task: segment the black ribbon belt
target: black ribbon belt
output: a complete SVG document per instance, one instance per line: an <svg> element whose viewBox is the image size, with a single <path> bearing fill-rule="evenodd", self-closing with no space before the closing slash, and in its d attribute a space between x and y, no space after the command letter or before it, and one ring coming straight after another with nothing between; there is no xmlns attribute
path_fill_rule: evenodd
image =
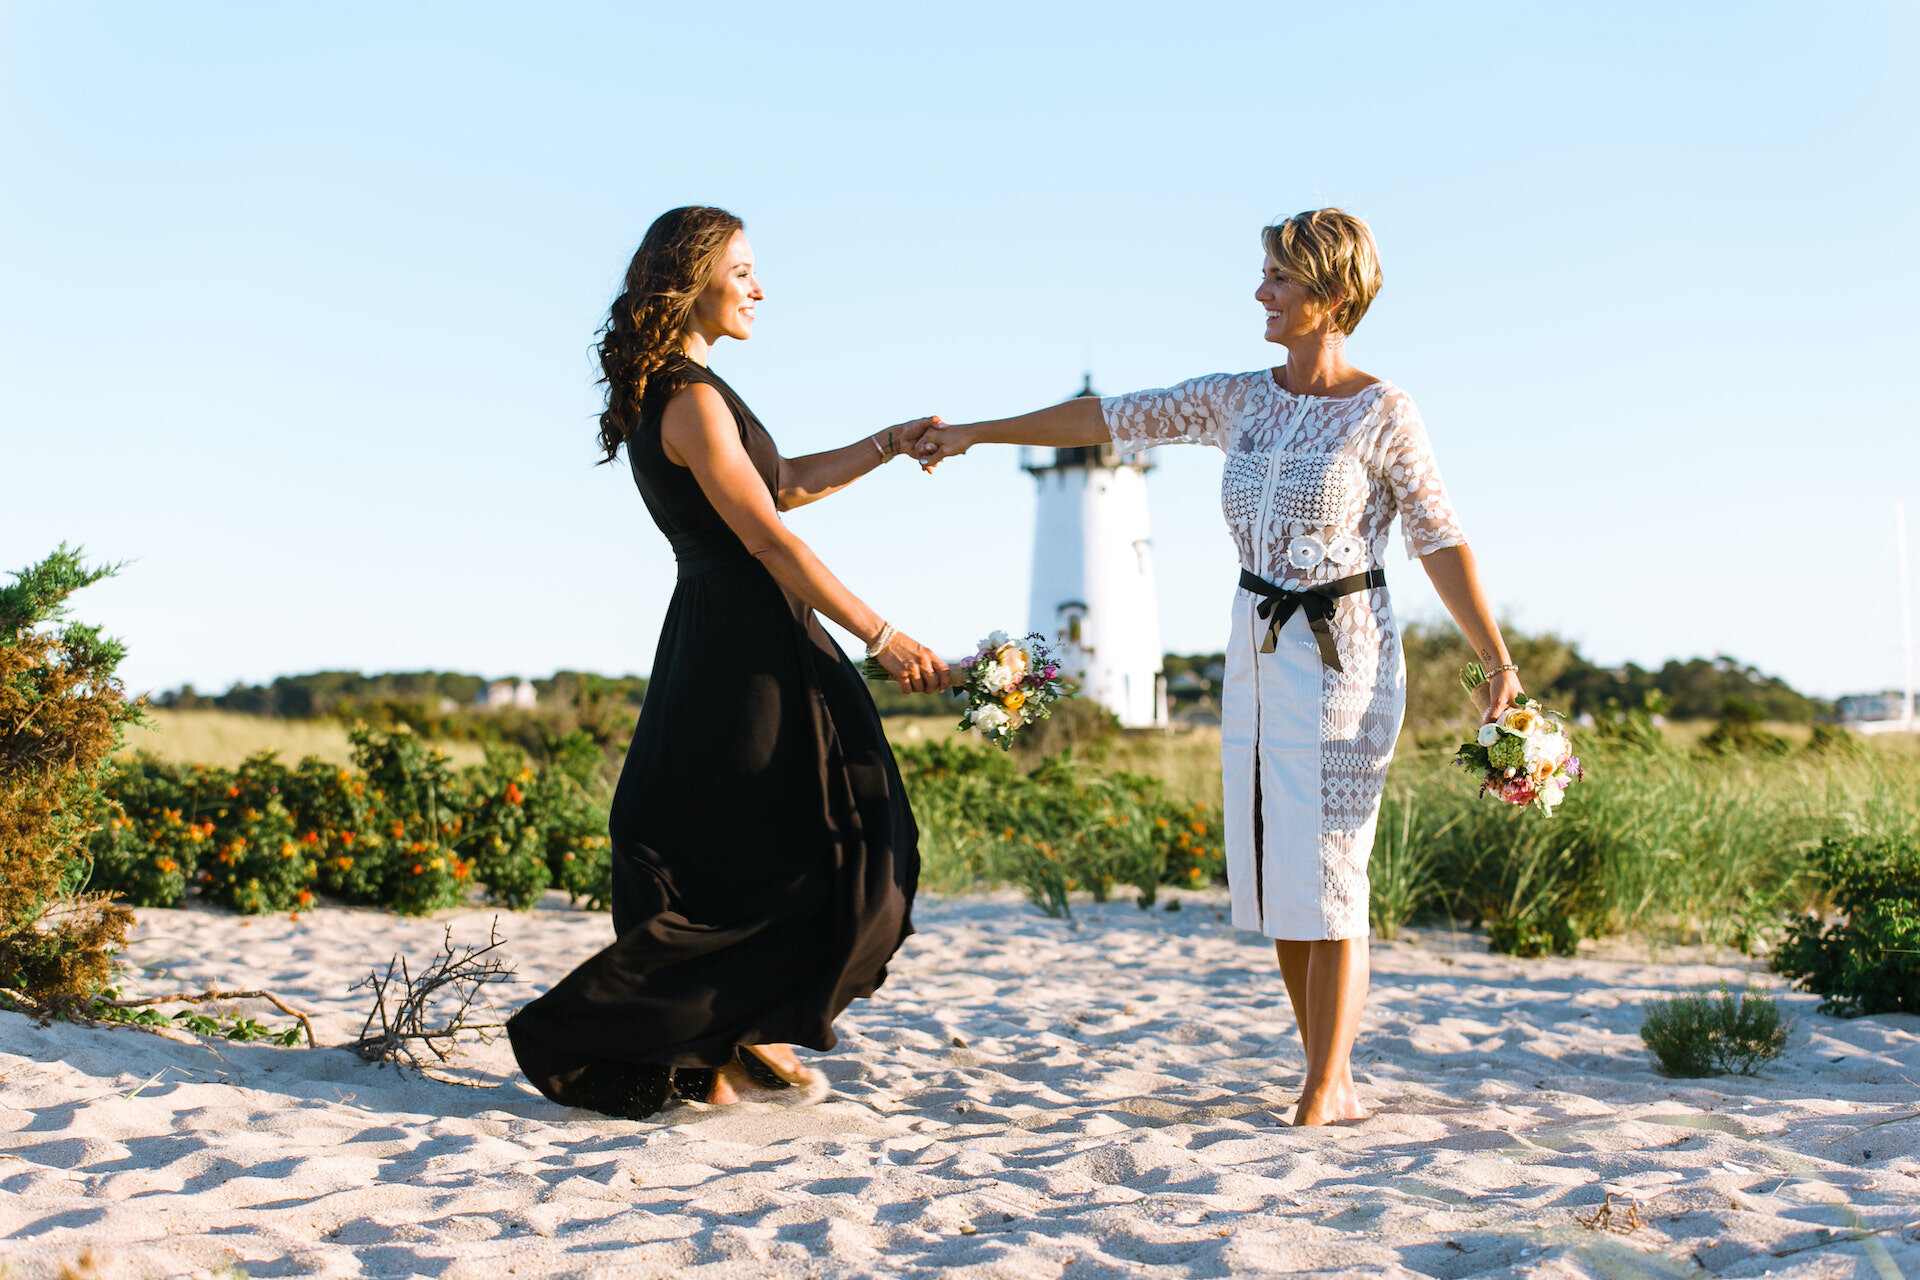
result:
<svg viewBox="0 0 1920 1280"><path fill-rule="evenodd" d="M1377 568L1301 591L1285 590L1243 569L1239 581L1240 588L1265 598L1257 607L1258 615L1269 622L1261 653L1274 653L1280 631L1297 609L1304 613L1314 634L1324 666L1336 671L1344 671L1330 625L1339 597L1385 585L1384 571Z"/></svg>

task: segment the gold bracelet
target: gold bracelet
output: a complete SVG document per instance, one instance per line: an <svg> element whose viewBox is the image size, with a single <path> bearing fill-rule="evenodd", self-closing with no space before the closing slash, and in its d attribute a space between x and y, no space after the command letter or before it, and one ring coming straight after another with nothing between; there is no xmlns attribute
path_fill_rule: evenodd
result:
<svg viewBox="0 0 1920 1280"><path fill-rule="evenodd" d="M878 433L870 436L870 442L875 444L876 449L879 453L883 464L890 460L890 456L879 442L877 438Z"/></svg>

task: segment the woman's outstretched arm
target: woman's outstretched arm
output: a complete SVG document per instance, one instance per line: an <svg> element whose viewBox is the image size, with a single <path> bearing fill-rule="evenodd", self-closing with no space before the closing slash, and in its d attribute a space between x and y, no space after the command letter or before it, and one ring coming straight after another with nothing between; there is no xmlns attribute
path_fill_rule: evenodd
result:
<svg viewBox="0 0 1920 1280"><path fill-rule="evenodd" d="M696 383L674 395L662 420L662 440L671 459L688 467L721 518L780 584L810 606L866 642L877 637L885 624L879 614L854 595L780 519L773 496L740 441L737 425L721 396L708 385ZM940 692L947 687L948 669L938 655L900 632L876 656L907 692Z"/></svg>
<svg viewBox="0 0 1920 1280"><path fill-rule="evenodd" d="M1487 601L1475 558L1469 546L1464 543L1435 550L1420 558L1440 598L1486 669L1510 665L1512 661ZM1490 678L1488 721L1492 720L1509 707L1515 696L1523 692L1517 671L1495 671Z"/></svg>
<svg viewBox="0 0 1920 1280"><path fill-rule="evenodd" d="M938 417L920 419L890 427L842 448L791 459L782 459L780 464L777 502L778 510L786 511L816 501L842 489L900 453L909 439L916 439L930 426L939 424Z"/></svg>
<svg viewBox="0 0 1920 1280"><path fill-rule="evenodd" d="M914 460L929 468L947 457L959 456L976 444L1015 444L1037 446L1072 447L1104 443L1112 438L1099 399L1089 396L1077 398L1017 417L966 424L929 426L909 435L907 450Z"/></svg>

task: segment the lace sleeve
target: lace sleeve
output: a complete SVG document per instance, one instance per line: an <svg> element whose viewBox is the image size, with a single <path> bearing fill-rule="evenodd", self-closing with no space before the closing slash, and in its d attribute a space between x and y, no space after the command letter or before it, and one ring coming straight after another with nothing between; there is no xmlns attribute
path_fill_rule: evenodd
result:
<svg viewBox="0 0 1920 1280"><path fill-rule="evenodd" d="M1414 560L1444 548L1462 545L1467 541L1442 480L1423 421L1411 401L1402 396L1392 410L1384 440L1383 469L1400 519L1408 556Z"/></svg>
<svg viewBox="0 0 1920 1280"><path fill-rule="evenodd" d="M1154 446L1173 443L1203 444L1226 450L1228 443L1229 374L1211 374L1162 389L1147 390L1101 399L1101 408L1117 451L1124 456Z"/></svg>

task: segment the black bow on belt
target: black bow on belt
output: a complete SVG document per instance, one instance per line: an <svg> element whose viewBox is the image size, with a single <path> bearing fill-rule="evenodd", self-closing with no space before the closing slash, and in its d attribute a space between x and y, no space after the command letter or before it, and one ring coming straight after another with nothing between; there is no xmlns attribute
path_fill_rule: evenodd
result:
<svg viewBox="0 0 1920 1280"><path fill-rule="evenodd" d="M1302 591L1285 590L1243 569L1238 583L1241 588L1264 598L1257 607L1258 615L1269 623L1261 653L1274 653L1279 633L1297 609L1304 613L1314 634L1324 666L1336 671L1344 671L1336 646L1330 623L1340 597L1385 585L1384 571L1377 568Z"/></svg>

